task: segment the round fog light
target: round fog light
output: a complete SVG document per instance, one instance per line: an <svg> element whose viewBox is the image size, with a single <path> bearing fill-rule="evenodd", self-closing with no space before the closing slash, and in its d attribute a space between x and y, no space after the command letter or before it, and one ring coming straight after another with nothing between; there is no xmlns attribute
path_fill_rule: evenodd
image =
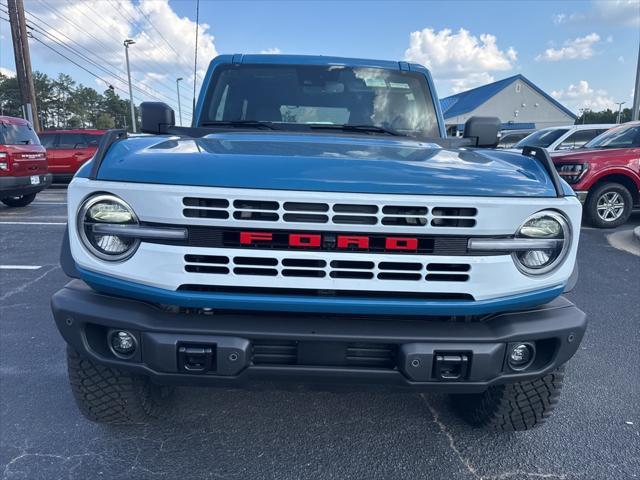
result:
<svg viewBox="0 0 640 480"><path fill-rule="evenodd" d="M115 331L111 334L110 343L112 349L116 355L123 356L131 356L134 352L136 348L136 342L135 338L131 333L124 331Z"/></svg>
<svg viewBox="0 0 640 480"><path fill-rule="evenodd" d="M515 370L521 370L525 368L532 362L534 354L534 350L532 346L533 345L521 343L519 344L513 344L509 352L508 361L510 367Z"/></svg>

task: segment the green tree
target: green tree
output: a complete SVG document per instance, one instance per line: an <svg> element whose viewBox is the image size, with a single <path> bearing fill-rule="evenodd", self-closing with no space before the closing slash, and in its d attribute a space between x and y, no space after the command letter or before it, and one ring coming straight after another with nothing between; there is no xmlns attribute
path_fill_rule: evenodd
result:
<svg viewBox="0 0 640 480"><path fill-rule="evenodd" d="M115 127L115 123L114 118L107 114L103 112L98 114L96 122L96 128L101 129L110 129Z"/></svg>
<svg viewBox="0 0 640 480"><path fill-rule="evenodd" d="M94 88L86 87L80 84L76 89L71 92L70 101L70 108L73 115L71 119L76 123L83 128L92 127L96 126L97 120L102 102L102 97Z"/></svg>
<svg viewBox="0 0 640 480"><path fill-rule="evenodd" d="M116 93L114 88L110 87L101 94L94 89L81 84L77 85L71 76L64 74L60 74L54 79L41 72L35 71L33 76L38 106L38 113L43 129L72 128L126 128L131 131L130 108L129 101L122 98ZM16 78L0 74L0 112L4 115L22 117L20 94ZM140 116L136 108L136 119Z"/></svg>
<svg viewBox="0 0 640 480"><path fill-rule="evenodd" d="M610 109L607 109L602 111L596 112L589 110L585 110L575 122L577 124L613 124L617 122L618 112ZM624 123L631 120L631 108L624 108L621 113L621 119L620 123Z"/></svg>
<svg viewBox="0 0 640 480"><path fill-rule="evenodd" d="M0 111L2 115L13 116L22 116L20 105L20 94L17 81L15 77L10 77L0 74Z"/></svg>

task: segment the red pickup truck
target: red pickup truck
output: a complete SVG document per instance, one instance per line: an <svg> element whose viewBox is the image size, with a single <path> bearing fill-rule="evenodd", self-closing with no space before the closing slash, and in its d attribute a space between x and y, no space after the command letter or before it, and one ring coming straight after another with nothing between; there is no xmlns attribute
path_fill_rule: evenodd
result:
<svg viewBox="0 0 640 480"><path fill-rule="evenodd" d="M558 173L571 185L584 205L583 211L587 219L593 226L601 228L614 228L627 221L634 207L640 206L640 122L636 121L627 123L611 129L595 138L582 149L568 154L559 153L551 155Z"/></svg>
<svg viewBox="0 0 640 480"><path fill-rule="evenodd" d="M23 207L31 203L35 198L38 192L48 187L51 183L51 173L49 175L45 148L40 144L39 138L29 122L20 118L0 116L0 201L9 207Z"/></svg>

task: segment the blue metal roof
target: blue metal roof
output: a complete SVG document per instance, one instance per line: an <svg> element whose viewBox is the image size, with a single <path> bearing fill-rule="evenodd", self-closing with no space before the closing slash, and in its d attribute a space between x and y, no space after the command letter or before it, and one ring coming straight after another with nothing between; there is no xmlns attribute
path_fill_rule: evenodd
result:
<svg viewBox="0 0 640 480"><path fill-rule="evenodd" d="M518 74L492 83L447 97L440 100L442 110L445 119L468 113L472 111L483 104L502 90L517 80L520 80L528 85L540 94L565 113L575 119L576 115L553 98L522 75Z"/></svg>

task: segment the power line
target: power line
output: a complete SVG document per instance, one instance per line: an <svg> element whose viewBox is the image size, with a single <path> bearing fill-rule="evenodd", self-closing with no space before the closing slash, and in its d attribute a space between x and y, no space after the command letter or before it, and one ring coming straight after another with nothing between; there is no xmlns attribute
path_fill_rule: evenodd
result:
<svg viewBox="0 0 640 480"><path fill-rule="evenodd" d="M117 4L115 4L110 0L108 0L109 2L120 16L120 17L124 19L127 24L135 25L137 23L135 19L130 16L125 11L118 8ZM154 39L141 29L141 34L145 36L152 45L159 50L162 50L162 47L157 44ZM162 70L167 74L171 76L175 75L175 71L169 72L166 67L159 63L157 63L158 66L162 66ZM145 61L149 61L147 58Z"/></svg>
<svg viewBox="0 0 640 480"><path fill-rule="evenodd" d="M31 28L44 36L54 43L64 48L76 56L87 62L118 81L124 84L128 83L127 81L112 72L98 63L87 57L72 47L57 39L42 29L32 25L27 25ZM171 99L168 96L163 98L158 95L163 95L158 92L157 95L140 87L134 86L137 92L143 95L149 96L157 100ZM106 80L101 78L102 82ZM104 82L108 84L113 82Z"/></svg>
<svg viewBox="0 0 640 480"><path fill-rule="evenodd" d="M98 39L57 10L43 3L46 8L55 15L59 15L79 31L88 35L107 50L111 49ZM76 45L83 50L95 57L95 54L80 44L76 42L63 32L58 31L44 20L30 12L26 12L48 27L52 31L58 35L66 37L71 43ZM164 87L167 91L171 92L169 96L143 84L147 90L137 88L141 93L149 94L149 90L157 94L169 99L173 102L175 100L173 96L174 92L172 84L171 87L158 79L158 85ZM98 61L105 62L125 76L125 73L122 69L112 63L100 57ZM107 73L117 78L124 83L126 83L123 78L109 71ZM92 60L88 59L89 62L97 66L104 71L107 70ZM78 52L74 50L74 53L79 56ZM154 98L158 99L158 97L151 94ZM86 54L81 56L86 59ZM84 12L78 11L84 15ZM58 39L59 43L63 41ZM37 0L41 3L41 0Z"/></svg>
<svg viewBox="0 0 640 480"><path fill-rule="evenodd" d="M149 24L158 34L165 43L175 54L179 58L185 59L179 54L171 44L164 36L161 32L153 23L147 14L144 13L141 8L137 5L133 4L134 8L146 19Z"/></svg>
<svg viewBox="0 0 640 480"><path fill-rule="evenodd" d="M95 67L109 76L124 84L124 79L120 76L64 41L61 37L65 37L72 44L85 51L92 56L96 56L93 52L75 41L63 32L58 31L44 20L30 12L25 12L37 20L32 19L31 23L28 27L42 35L48 40L72 53L73 55ZM59 55L107 85L113 84L100 75L82 65L68 56L64 54L41 39L31 35L30 36L36 41ZM158 100L163 100L157 96L159 95L173 101L173 96L168 96L142 83L142 87L134 86L138 93L145 96L150 96ZM109 50L107 46L97 38L78 25L63 14L53 9L47 5L43 4L50 11L55 15L59 15L78 30L95 40L96 42ZM106 63L117 70L120 70L116 66L102 58L97 59ZM124 93L127 93L122 87L115 86L113 87ZM188 108L184 111L188 116L194 113ZM157 48L157 44L145 33L145 34ZM160 33L154 25L150 23L153 28ZM142 100L136 94L136 100ZM37 23L43 23L46 28ZM78 11L82 14L86 16L83 11ZM0 3L0 6L6 7L4 4ZM176 72L168 73L169 76ZM52 33L48 33L47 27ZM162 86L162 82L157 82ZM171 89L173 95L173 87Z"/></svg>

